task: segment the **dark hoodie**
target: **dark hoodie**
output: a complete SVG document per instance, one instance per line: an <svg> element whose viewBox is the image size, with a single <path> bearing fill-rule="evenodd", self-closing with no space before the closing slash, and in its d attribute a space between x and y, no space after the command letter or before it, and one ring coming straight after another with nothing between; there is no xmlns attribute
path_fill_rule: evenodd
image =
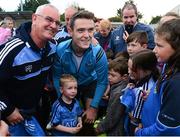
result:
<svg viewBox="0 0 180 137"><path fill-rule="evenodd" d="M49 42L46 45L43 49L38 48L36 44L33 41L30 36L31 26L31 22L28 22L21 25L16 31L16 36L12 39L3 45L0 51L0 110L5 118L13 112L15 108L26 110L33 110L37 105L41 96L41 92L44 86L48 72L50 69L54 59L55 49L55 43Z"/></svg>

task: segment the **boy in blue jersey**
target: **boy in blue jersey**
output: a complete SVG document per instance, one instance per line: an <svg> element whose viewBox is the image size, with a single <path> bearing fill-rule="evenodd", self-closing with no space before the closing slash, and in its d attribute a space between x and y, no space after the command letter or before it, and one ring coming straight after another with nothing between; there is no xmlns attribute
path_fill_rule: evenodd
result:
<svg viewBox="0 0 180 137"><path fill-rule="evenodd" d="M82 121L81 117L82 113L82 110L79 103L75 98L75 97L77 93L77 82L75 78L71 75L67 74L63 74L61 77L60 82L60 86L62 94L60 98L53 103L52 110L51 119L48 125L47 124L47 129L52 129L52 134L55 136L71 136L79 132L82 127Z"/></svg>

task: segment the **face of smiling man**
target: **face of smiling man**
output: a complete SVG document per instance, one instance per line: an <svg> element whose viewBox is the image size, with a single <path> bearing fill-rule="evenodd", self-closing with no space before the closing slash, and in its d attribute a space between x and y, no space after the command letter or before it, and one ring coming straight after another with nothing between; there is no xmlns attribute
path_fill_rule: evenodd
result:
<svg viewBox="0 0 180 137"><path fill-rule="evenodd" d="M70 33L72 37L74 45L75 45L82 50L84 50L88 49L92 40L93 35L94 31L94 26L95 28L94 21L90 19L78 19L76 20L75 20L73 29L70 30Z"/></svg>

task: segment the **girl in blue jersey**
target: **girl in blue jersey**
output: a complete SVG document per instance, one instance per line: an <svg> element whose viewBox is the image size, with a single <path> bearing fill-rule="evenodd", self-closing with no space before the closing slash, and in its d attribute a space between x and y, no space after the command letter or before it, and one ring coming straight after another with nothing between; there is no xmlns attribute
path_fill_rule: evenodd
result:
<svg viewBox="0 0 180 137"><path fill-rule="evenodd" d="M130 123L125 126L129 128L130 129L126 129L128 133L128 135L134 135L134 131L136 126L141 123L141 113L144 102L148 97L149 92L152 90L159 75L159 72L156 66L157 64L157 60L155 54L150 50L146 49L138 52L137 52L131 56L130 57L128 63L128 70L130 78L135 81L135 87L126 89L124 94L121 99L121 103L126 106L126 109L129 113Z"/></svg>
<svg viewBox="0 0 180 137"><path fill-rule="evenodd" d="M149 111L149 116L150 114L153 118L156 113L154 109L158 109L158 112L155 120L153 121L146 120L146 124L147 125L142 128L136 128L135 134L141 136L146 136L151 135L155 136L159 135L164 136L169 136L174 135L179 136L180 134L180 105L179 103L180 97L180 46L180 19L173 19L162 24L156 29L155 38L156 45L154 49L158 62L162 62L165 63L165 66L160 78L159 78L155 89L153 93L149 95L148 99L151 99L148 101L147 99L147 104L143 106L144 108L142 109L150 108L152 102L156 102L156 106L152 107L151 110L153 111Z"/></svg>
<svg viewBox="0 0 180 137"><path fill-rule="evenodd" d="M77 93L77 82L75 78L71 75L67 74L63 74L61 77L60 82L60 86L62 94L62 96L57 100L55 102L52 107L52 112L51 119L48 125L47 124L47 129L52 129L52 135L57 136L70 136L74 135L78 132L79 132L82 127L82 121L81 117L82 113L82 110L79 103L75 98L75 97Z"/></svg>

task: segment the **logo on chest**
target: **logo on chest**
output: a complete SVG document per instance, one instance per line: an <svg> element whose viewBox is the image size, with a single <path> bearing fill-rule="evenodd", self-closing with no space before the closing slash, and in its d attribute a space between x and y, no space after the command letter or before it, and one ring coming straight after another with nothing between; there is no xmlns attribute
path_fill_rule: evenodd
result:
<svg viewBox="0 0 180 137"><path fill-rule="evenodd" d="M32 65L27 65L29 66L25 66L25 72L29 73L32 72Z"/></svg>

